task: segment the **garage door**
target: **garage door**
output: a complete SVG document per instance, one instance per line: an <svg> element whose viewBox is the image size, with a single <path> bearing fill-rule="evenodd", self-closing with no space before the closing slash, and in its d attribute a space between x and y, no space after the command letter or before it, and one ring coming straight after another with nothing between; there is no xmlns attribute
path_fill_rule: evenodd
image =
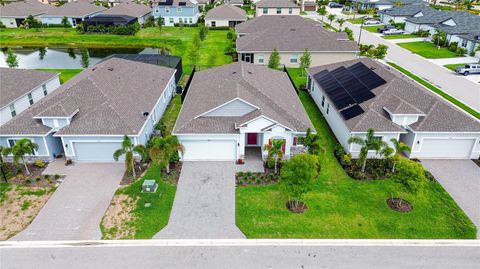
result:
<svg viewBox="0 0 480 269"><path fill-rule="evenodd" d="M472 151L475 140L473 139L424 139L422 143L421 151L420 155L426 158L451 158L466 159L470 158L471 151Z"/></svg>
<svg viewBox="0 0 480 269"><path fill-rule="evenodd" d="M113 153L117 150L121 148L121 142L73 142L73 146L75 153L77 161L92 162L112 162L114 161L113 157Z"/></svg>
<svg viewBox="0 0 480 269"><path fill-rule="evenodd" d="M196 161L223 160L235 160L236 156L236 142L232 140L223 140L219 141L211 140L210 141L204 140L200 141L194 140L196 141L181 141L181 142L185 148L185 152L183 158L186 161Z"/></svg>

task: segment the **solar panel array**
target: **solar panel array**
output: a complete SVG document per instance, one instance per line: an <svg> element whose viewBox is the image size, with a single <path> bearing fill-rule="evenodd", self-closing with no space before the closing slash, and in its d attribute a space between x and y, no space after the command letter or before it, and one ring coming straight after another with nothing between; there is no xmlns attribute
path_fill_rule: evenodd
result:
<svg viewBox="0 0 480 269"><path fill-rule="evenodd" d="M374 94L371 90L384 84L386 81L379 76L361 62L358 63L347 68L343 66L331 71L324 70L316 74L314 77L333 103L336 108L346 120L364 113L364 110L358 105L376 96Z"/></svg>

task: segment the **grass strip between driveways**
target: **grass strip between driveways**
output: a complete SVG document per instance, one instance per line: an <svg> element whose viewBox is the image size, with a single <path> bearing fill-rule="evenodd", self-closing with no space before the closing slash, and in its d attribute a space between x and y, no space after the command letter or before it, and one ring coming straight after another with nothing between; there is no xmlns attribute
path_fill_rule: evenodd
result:
<svg viewBox="0 0 480 269"><path fill-rule="evenodd" d="M382 38L387 39L405 39L414 38L418 38L421 36L409 34L399 34L397 35L383 35Z"/></svg>
<svg viewBox="0 0 480 269"><path fill-rule="evenodd" d="M427 41L418 41L416 42L398 43L397 45L412 52L421 56L428 59L453 58L458 57L463 57L455 52L453 52L446 48L438 48L437 45Z"/></svg>
<svg viewBox="0 0 480 269"><path fill-rule="evenodd" d="M465 66L466 63L460 63L456 64L450 64L444 65L444 67L453 71L455 71L456 68L460 66L463 66L461 67Z"/></svg>
<svg viewBox="0 0 480 269"><path fill-rule="evenodd" d="M398 65L392 62L386 62L390 65L396 69L409 77L442 97L455 105L466 112L470 114L478 119L480 119L480 112L477 111L472 108L471 108L463 103L457 99L444 92L423 79L417 76L409 71Z"/></svg>

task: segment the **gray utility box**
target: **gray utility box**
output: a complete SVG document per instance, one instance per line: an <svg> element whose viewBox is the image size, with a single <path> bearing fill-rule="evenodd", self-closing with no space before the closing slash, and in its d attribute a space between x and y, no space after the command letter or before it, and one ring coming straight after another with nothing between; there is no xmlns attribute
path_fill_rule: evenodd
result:
<svg viewBox="0 0 480 269"><path fill-rule="evenodd" d="M156 192L158 185L155 180L144 180L144 181L142 185L142 192L148 192L152 193Z"/></svg>

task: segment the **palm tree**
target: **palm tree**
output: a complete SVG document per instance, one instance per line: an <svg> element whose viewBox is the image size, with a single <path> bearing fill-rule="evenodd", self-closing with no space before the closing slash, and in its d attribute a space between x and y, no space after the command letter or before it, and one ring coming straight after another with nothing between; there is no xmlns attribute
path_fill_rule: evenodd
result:
<svg viewBox="0 0 480 269"><path fill-rule="evenodd" d="M312 154L318 155L320 152L321 147L320 144L320 137L318 134L314 133L312 133L310 128L308 128L306 134L306 135L303 139L303 143L305 147L307 147L309 153Z"/></svg>
<svg viewBox="0 0 480 269"><path fill-rule="evenodd" d="M24 166L26 175L30 175L30 172L28 168L27 164L25 160L25 155L33 155L36 149L37 151L39 147L38 145L27 138L24 138L17 140L13 146L8 148L4 148L1 153L5 156L12 155L13 157L14 162L17 163L21 160Z"/></svg>
<svg viewBox="0 0 480 269"><path fill-rule="evenodd" d="M169 135L165 137L154 137L152 140L152 145L149 151L149 155L152 160L152 162L162 167L162 166L166 168L166 172L170 174L170 166L169 168L170 161L174 155L179 152L183 154L185 150L183 145L179 141L177 137L172 135Z"/></svg>
<svg viewBox="0 0 480 269"><path fill-rule="evenodd" d="M132 174L133 177L136 177L136 174L134 164L134 153L138 153L141 157L143 159L145 159L146 155L146 148L142 145L133 145L133 144L130 138L126 135L125 135L122 143L122 147L114 152L113 156L116 162L121 157L119 156L125 155L125 165L127 174Z"/></svg>
<svg viewBox="0 0 480 269"><path fill-rule="evenodd" d="M329 14L327 17L327 18L330 22L330 26L332 23L334 19L335 21L336 15L334 14Z"/></svg>
<svg viewBox="0 0 480 269"><path fill-rule="evenodd" d="M440 30L436 30L435 34L432 37L432 42L437 45L439 46L443 46L445 43L446 37L446 33Z"/></svg>
<svg viewBox="0 0 480 269"><path fill-rule="evenodd" d="M323 22L324 17L327 13L326 7L322 5L322 6L319 7L317 11L318 14L322 16L321 19Z"/></svg>
<svg viewBox="0 0 480 269"><path fill-rule="evenodd" d="M349 144L356 144L361 146L360 152L359 155L358 162L362 164L361 172L364 172L365 170L368 153L370 150L374 150L378 154L384 144L381 139L378 139L374 134L374 129L371 128L367 130L367 133L365 138L357 136L350 137L348 141Z"/></svg>
<svg viewBox="0 0 480 269"><path fill-rule="evenodd" d="M394 174L395 170L396 163L401 157L402 152L411 152L411 148L409 146L402 142L394 138L393 138L390 140L394 146L395 152L392 159L393 159L393 164L392 171Z"/></svg>
<svg viewBox="0 0 480 269"><path fill-rule="evenodd" d="M284 140L278 139L273 139L272 138L271 143L264 145L263 150L268 152L268 158L274 158L275 162L274 171L276 175L277 172L277 164L278 160L282 160L283 158L283 152L282 147L285 142Z"/></svg>
<svg viewBox="0 0 480 269"><path fill-rule="evenodd" d="M342 27L346 20L342 18L338 18L336 21L339 25L339 30L342 31Z"/></svg>

